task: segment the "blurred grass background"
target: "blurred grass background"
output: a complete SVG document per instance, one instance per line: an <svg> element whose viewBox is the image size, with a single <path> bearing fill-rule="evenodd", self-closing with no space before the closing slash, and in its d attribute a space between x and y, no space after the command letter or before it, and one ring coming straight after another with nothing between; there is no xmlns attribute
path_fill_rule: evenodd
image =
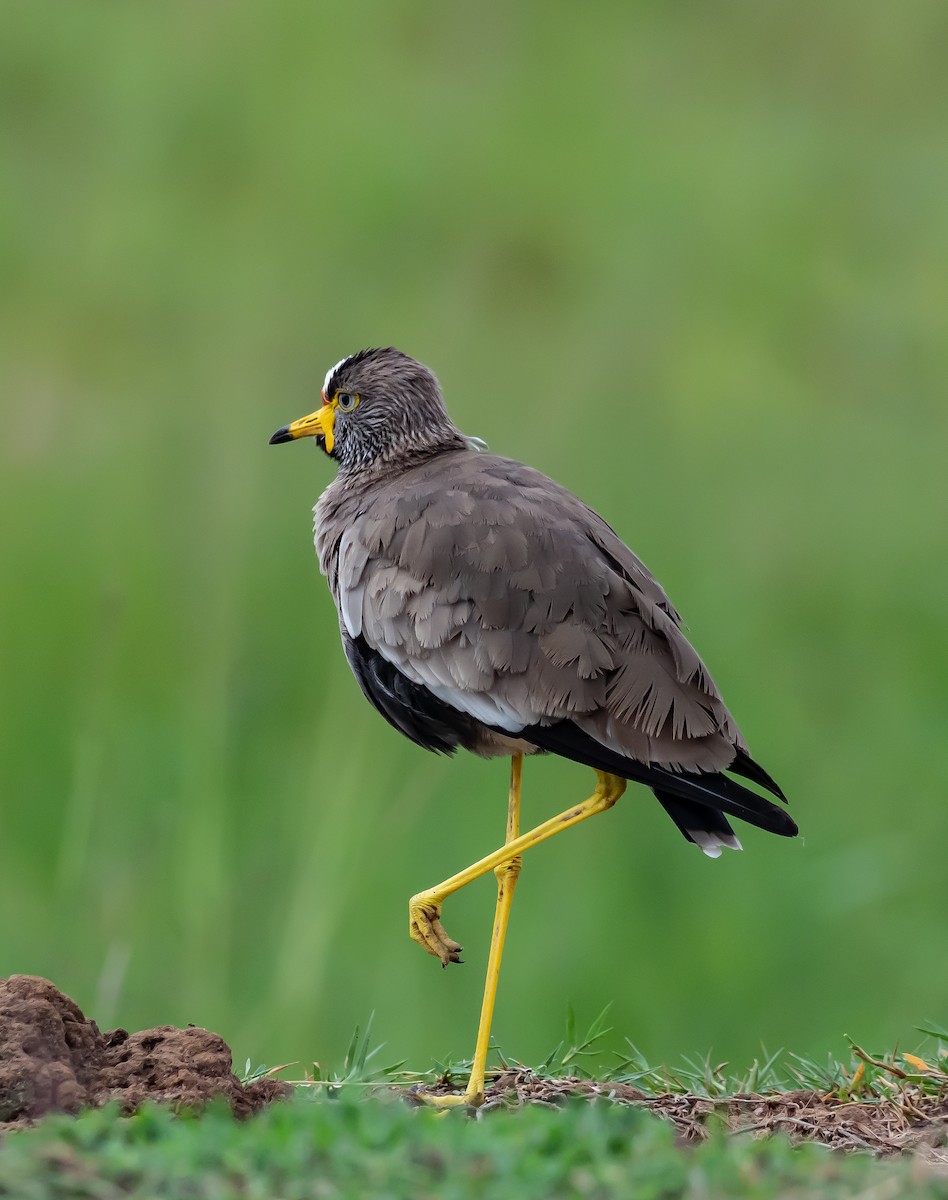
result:
<svg viewBox="0 0 948 1200"><path fill-rule="evenodd" d="M0 324L2 431L0 438L0 971L47 974L105 1026L196 1022L222 1031L241 1059L340 1061L353 1026L376 1009L376 1034L414 1067L471 1050L493 903L492 879L463 891L446 907L446 926L467 948L465 967L444 972L407 940L406 899L493 848L504 835L506 764L428 757L391 731L362 700L337 643L336 618L312 553L309 510L332 471L310 445L268 449L272 429L314 408L326 366L363 345L394 343L435 367L460 426L576 489L614 524L666 585L762 762L784 784L805 837L793 844L741 829L747 852L711 863L686 845L646 792L527 858L512 922L495 1032L508 1053L536 1062L560 1037L567 1000L589 1019L610 999L614 1026L657 1061L696 1049L745 1063L765 1044L818 1054L850 1032L866 1043L910 1042L916 1021L945 1016L948 807L946 264L948 229L943 3L721 4L330 2L112 4L9 2L0 49ZM527 767L524 820L532 824L587 794L588 771L549 758Z"/></svg>

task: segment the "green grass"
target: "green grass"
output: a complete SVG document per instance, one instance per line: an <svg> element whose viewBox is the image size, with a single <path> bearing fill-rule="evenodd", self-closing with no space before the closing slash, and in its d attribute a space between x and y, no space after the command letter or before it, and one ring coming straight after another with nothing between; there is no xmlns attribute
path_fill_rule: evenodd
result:
<svg viewBox="0 0 948 1200"><path fill-rule="evenodd" d="M489 880L450 899L444 924L465 946L466 966L442 972L406 938L406 899L492 849L504 835L505 765L433 759L397 737L362 700L341 656L335 615L312 558L309 509L331 474L310 446L268 448L269 433L313 406L325 368L359 345L394 342L436 367L460 426L563 480L602 512L663 580L760 759L788 791L804 840L791 845L748 831L745 853L710 863L685 844L649 796L633 788L616 810L527 856L512 918L494 1032L501 1044L538 1063L557 1036L566 1001L587 1018L614 996L613 1020L653 1062L712 1046L714 1061L751 1062L763 1041L821 1061L845 1029L871 1045L909 1044L917 1012L945 1022L944 845L948 843L948 645L944 636L948 342L944 336L948 169L944 146L946 8L939 0L705 4L432 3L428 0L123 4L11 0L0 44L0 874L0 971L46 974L104 1027L194 1022L221 1031L239 1058L342 1060L355 1014L372 1012L391 1059L423 1063L473 1043L493 902ZM547 760L527 765L523 819L540 820L587 794L587 771Z"/></svg>
<svg viewBox="0 0 948 1200"><path fill-rule="evenodd" d="M233 1196L254 1200L382 1196L395 1198L437 1195L442 1200L504 1194L525 1198L634 1196L639 1200L673 1200L677 1197L839 1198L860 1195L931 1197L948 1196L948 1180L933 1178L910 1161L879 1162L865 1155L844 1156L810 1145L794 1148L782 1138L761 1141L719 1134L691 1150L676 1147L671 1126L645 1113L604 1104L573 1104L561 1110L532 1109L514 1114L494 1114L473 1122L456 1113L443 1117L394 1102L304 1100L273 1106L244 1125L216 1106L200 1118L176 1118L166 1111L148 1108L130 1119L120 1119L113 1108L46 1122L38 1129L9 1136L0 1148L0 1194L22 1200L111 1200L118 1197L178 1200L221 1200Z"/></svg>
<svg viewBox="0 0 948 1200"><path fill-rule="evenodd" d="M859 1047L847 1061L821 1065L797 1056L770 1055L742 1073L687 1060L670 1068L651 1066L636 1052L595 1075L605 1085L631 1083L660 1106L655 1113L603 1099L564 1098L553 1086L590 1077L595 1044L608 1032L601 1016L583 1033L570 1018L565 1037L535 1073L552 1088L546 1104L521 1106L514 1083L505 1100L489 1100L474 1120L461 1108L439 1113L405 1103L405 1087L466 1081L466 1062L439 1063L430 1072L408 1072L402 1064L382 1065L381 1047L372 1044L371 1026L354 1032L340 1070L306 1072L290 1100L274 1103L243 1124L217 1101L200 1114L150 1106L124 1119L113 1105L71 1117L49 1117L33 1129L11 1133L0 1141L0 1197L22 1200L116 1200L121 1196L157 1200L272 1200L437 1196L442 1200L513 1194L523 1198L636 1196L636 1200L672 1200L682 1197L832 1200L836 1197L948 1197L948 1174L933 1159L907 1152L883 1160L863 1152L842 1153L811 1141L793 1145L783 1136L756 1138L727 1126L728 1097L829 1088L842 1105L874 1107L886 1100L873 1131L857 1120L852 1145L898 1145L898 1105L918 1118L927 1102L934 1113L945 1100L948 1031L933 1027L919 1051L928 1061L912 1055L867 1056ZM293 1074L292 1069L248 1069L245 1082L270 1074ZM759 1122L760 1112L741 1108L741 1125ZM691 1112L675 1099L700 1102ZM820 1118L808 1107L808 1129Z"/></svg>
<svg viewBox="0 0 948 1200"><path fill-rule="evenodd" d="M647 1098L679 1093L719 1101L738 1095L787 1093L805 1089L833 1099L873 1104L884 1099L900 1103L906 1095L923 1100L944 1098L948 1082L948 1030L931 1023L917 1028L923 1039L913 1039L912 1049L898 1048L869 1053L848 1036L849 1053L843 1058L831 1053L819 1060L781 1050L763 1052L742 1068L711 1056L684 1056L669 1065L652 1063L627 1037L621 1050L609 1049L608 1007L582 1031L571 1008L567 1014L565 1035L543 1060L526 1068L539 1079L565 1079L634 1085ZM319 1063L293 1063L276 1066L247 1062L240 1077L245 1084L263 1077L281 1078L301 1089L337 1095L350 1087L381 1090L448 1085L462 1091L468 1082L471 1060L448 1058L423 1071L407 1069L405 1063L388 1061L384 1045L373 1043L373 1016L364 1027L355 1027L340 1069L327 1069ZM523 1063L495 1044L490 1049L488 1074L525 1067Z"/></svg>

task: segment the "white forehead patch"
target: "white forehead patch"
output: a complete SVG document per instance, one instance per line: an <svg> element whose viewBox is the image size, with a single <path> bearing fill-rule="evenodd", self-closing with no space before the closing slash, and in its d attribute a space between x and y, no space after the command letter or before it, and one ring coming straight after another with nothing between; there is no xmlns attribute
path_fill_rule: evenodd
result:
<svg viewBox="0 0 948 1200"><path fill-rule="evenodd" d="M323 391L326 392L329 386L330 380L337 370L353 356L346 356L327 371L324 381L323 387Z"/></svg>

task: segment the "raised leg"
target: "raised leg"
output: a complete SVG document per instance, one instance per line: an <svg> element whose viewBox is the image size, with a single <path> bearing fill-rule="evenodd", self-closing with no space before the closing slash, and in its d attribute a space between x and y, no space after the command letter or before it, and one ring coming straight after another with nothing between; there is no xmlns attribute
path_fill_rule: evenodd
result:
<svg viewBox="0 0 948 1200"><path fill-rule="evenodd" d="M440 919L443 900L464 886L492 870L518 857L525 851L560 832L612 807L625 791L626 781L620 777L597 770L598 783L595 791L588 799L543 823L532 830L507 842L504 846L436 886L413 896L409 902L410 936L446 966L450 962L460 962L461 946L446 935Z"/></svg>

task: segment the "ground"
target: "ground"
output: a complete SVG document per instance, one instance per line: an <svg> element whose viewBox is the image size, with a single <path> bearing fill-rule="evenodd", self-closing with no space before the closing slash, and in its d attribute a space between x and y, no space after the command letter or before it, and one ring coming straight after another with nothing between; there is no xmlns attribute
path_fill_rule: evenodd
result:
<svg viewBox="0 0 948 1200"><path fill-rule="evenodd" d="M180 1109L198 1108L221 1096L236 1117L250 1116L269 1103L292 1094L292 1086L265 1075L244 1084L232 1071L231 1051L220 1035L194 1026L183 1029L166 1026L130 1034L123 1030L104 1032L48 980L16 974L0 982L0 1130L22 1128L53 1112L73 1113L114 1102L128 1115L150 1100ZM747 1092L713 1098L684 1092L647 1092L625 1082L542 1076L524 1068L507 1069L491 1078L482 1111L527 1106L558 1106L570 1099L602 1098L614 1104L648 1110L672 1124L680 1143L703 1142L710 1127L724 1127L729 1133L782 1134L794 1141L815 1141L836 1149L861 1150L884 1156L909 1151L937 1173L948 1172L948 1075L923 1063L934 1084L915 1088L901 1068L879 1063L874 1065L903 1076L903 1086L856 1099L856 1076L847 1088L829 1094L815 1089L759 1093ZM388 1085L387 1090L422 1104L420 1091ZM428 1092L452 1091L451 1080L429 1083Z"/></svg>
<svg viewBox="0 0 948 1200"><path fill-rule="evenodd" d="M722 1122L727 1131L785 1135L794 1141L816 1141L836 1149L861 1150L885 1155L911 1149L948 1173L948 1093L920 1101L913 1114L893 1099L844 1102L808 1089L765 1094L736 1094L722 1099L672 1092L654 1096L626 1084L571 1078L542 1078L527 1069L502 1072L486 1089L485 1108L526 1104L558 1104L571 1097L600 1098L649 1110L672 1123L680 1139L693 1143L707 1138L709 1123Z"/></svg>

